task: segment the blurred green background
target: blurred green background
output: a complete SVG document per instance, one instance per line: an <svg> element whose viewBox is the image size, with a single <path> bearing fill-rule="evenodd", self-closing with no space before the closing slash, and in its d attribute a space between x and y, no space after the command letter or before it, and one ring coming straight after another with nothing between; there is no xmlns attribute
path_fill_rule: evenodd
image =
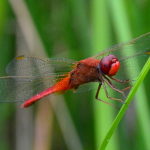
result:
<svg viewBox="0 0 150 150"><path fill-rule="evenodd" d="M146 0L138 0L134 1L126 0L121 1L119 0L75 0L77 1L69 0L62 1L60 0L24 0L8 0L10 1L0 0L0 76L6 76L5 69L7 65L15 56L22 55L36 55L42 57L64 57L79 60L89 57L112 45L130 40L150 31L150 1ZM94 99L96 91L87 92L73 95L71 90L62 96L56 96L49 99L37 102L34 106L26 109L20 109L20 104L0 104L0 149L3 150L75 150L91 150L98 149L117 114L118 110ZM150 93L149 95L150 83L149 74L148 74L127 111L110 141L106 150L133 150L150 149L150 100Z"/></svg>

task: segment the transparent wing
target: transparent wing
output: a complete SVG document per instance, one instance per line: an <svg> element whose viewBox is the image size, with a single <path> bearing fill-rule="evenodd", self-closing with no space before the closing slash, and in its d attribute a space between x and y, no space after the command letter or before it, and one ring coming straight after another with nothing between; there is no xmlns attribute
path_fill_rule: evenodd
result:
<svg viewBox="0 0 150 150"><path fill-rule="evenodd" d="M6 69L6 73L10 76L40 76L55 75L64 74L71 71L74 67L77 62L73 60L69 59L59 58L50 59L34 57L35 56L19 56L12 60L8 65Z"/></svg>
<svg viewBox="0 0 150 150"><path fill-rule="evenodd" d="M74 67L76 63L77 62L69 59L58 58L54 59L44 59L36 57L24 56L19 56L11 61L8 65L6 69L7 74L11 76L5 77L1 77L0 80L0 102L12 102L25 101L35 95L43 91L52 86L62 78L66 77L69 71L71 71Z"/></svg>
<svg viewBox="0 0 150 150"><path fill-rule="evenodd" d="M14 102L25 101L37 94L43 91L52 86L56 83L55 76L54 77L54 78L49 76L33 77L21 77L12 76L8 77L1 77L0 80L0 102Z"/></svg>
<svg viewBox="0 0 150 150"><path fill-rule="evenodd" d="M104 50L92 57L92 58L99 59L99 60L103 58L103 57L107 55L112 54L116 56L120 62L120 68L118 72L115 76L116 78L121 79L127 79L128 77L128 75L126 74L130 73L130 74L129 78L133 78L138 76L141 69L149 57L150 55L150 32L148 33L143 35L130 41L120 44L114 46Z"/></svg>

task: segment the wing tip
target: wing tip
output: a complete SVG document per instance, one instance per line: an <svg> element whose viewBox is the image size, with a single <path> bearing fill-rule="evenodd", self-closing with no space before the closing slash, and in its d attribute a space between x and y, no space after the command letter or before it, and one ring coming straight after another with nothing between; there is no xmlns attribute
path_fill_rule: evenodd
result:
<svg viewBox="0 0 150 150"><path fill-rule="evenodd" d="M150 51L146 51L145 53L146 55L150 55Z"/></svg>

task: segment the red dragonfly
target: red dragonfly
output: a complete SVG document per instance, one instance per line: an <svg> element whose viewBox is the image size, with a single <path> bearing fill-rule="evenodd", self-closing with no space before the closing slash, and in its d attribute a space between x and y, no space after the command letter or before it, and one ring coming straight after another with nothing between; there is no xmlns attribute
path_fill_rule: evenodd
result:
<svg viewBox="0 0 150 150"><path fill-rule="evenodd" d="M124 87L124 89L118 89L115 83L122 84L127 83L134 77L138 76L141 69L149 57L150 53L150 32L128 42L127 42L114 46L102 51L94 56L80 61L77 61L61 58L44 59L42 58L30 56L21 56L17 57L10 62L6 69L6 73L10 76L2 77L0 79L0 102L15 102L24 101L21 107L23 108L31 105L35 102L49 95L60 93L63 93L71 89L75 91L84 89L81 87L89 87L88 85L94 82L98 82L99 84L95 98L108 104L113 105L98 98L101 86L103 86L104 89L108 98L113 100L117 100L123 102L121 99L113 98L110 97L107 91L106 85L118 92L124 95L124 90L131 88L131 86ZM127 73L130 73L130 77L126 78ZM140 64L139 66L138 61Z"/></svg>

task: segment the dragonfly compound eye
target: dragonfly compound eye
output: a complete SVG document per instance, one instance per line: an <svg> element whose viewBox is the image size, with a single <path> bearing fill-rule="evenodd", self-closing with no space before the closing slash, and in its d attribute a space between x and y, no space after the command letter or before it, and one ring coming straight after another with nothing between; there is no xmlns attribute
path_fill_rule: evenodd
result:
<svg viewBox="0 0 150 150"><path fill-rule="evenodd" d="M107 75L114 76L118 71L120 66L120 62L118 61L117 57L111 54L101 59L100 64L100 68L101 72Z"/></svg>

